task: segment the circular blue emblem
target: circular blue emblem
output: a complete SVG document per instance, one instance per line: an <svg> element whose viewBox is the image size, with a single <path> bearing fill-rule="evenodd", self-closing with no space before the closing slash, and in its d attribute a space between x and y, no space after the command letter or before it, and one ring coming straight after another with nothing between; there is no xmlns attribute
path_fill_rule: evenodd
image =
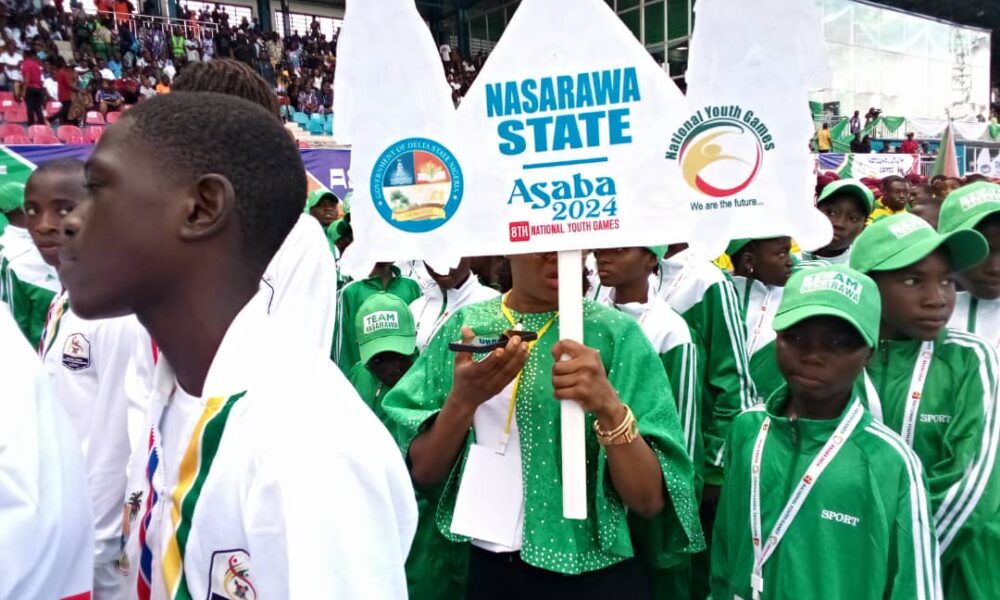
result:
<svg viewBox="0 0 1000 600"><path fill-rule="evenodd" d="M374 166L370 182L371 194L376 210L391 225L403 231L414 233L421 233L431 231L445 224L456 212L461 202L464 190L464 183L461 169L453 154L438 142L424 138L407 138L393 144L380 155Z"/></svg>

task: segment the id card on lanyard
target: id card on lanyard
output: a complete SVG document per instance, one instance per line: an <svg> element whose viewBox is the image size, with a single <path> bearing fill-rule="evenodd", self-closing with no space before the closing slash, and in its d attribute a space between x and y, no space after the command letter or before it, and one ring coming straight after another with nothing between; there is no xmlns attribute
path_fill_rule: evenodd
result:
<svg viewBox="0 0 1000 600"><path fill-rule="evenodd" d="M827 466L833 461L863 417L864 410L859 400L855 397L841 422L810 464L786 503L766 540L762 537L761 514L760 479L763 452L771 424L770 416L764 419L754 445L751 462L750 521L754 561L751 576L751 587L754 600L759 600L764 589L763 566L773 553L799 512L807 498Z"/></svg>
<svg viewBox="0 0 1000 600"><path fill-rule="evenodd" d="M905 401L903 419L900 435L909 447L912 447L922 394L933 358L934 344L933 340L922 343L913 372ZM881 401L875 388L866 370L864 374L866 392L869 410L877 421L884 422L884 413Z"/></svg>
<svg viewBox="0 0 1000 600"><path fill-rule="evenodd" d="M773 289L765 284L766 291L762 302L758 310L757 320L752 328L748 329L747 353L750 357L757 350L756 345L767 317ZM743 310L745 319L750 316L746 314L749 309L750 298L753 290L752 278L747 278L744 297L744 306Z"/></svg>
<svg viewBox="0 0 1000 600"><path fill-rule="evenodd" d="M916 424L918 419L919 407L928 372L933 358L934 344L931 340L923 343L913 372L904 410L903 421L900 434L908 446L912 448Z"/></svg>

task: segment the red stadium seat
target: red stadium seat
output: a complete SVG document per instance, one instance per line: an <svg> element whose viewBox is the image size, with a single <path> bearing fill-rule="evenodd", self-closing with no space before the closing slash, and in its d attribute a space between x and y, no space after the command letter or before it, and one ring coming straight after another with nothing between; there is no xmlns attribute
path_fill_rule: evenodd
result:
<svg viewBox="0 0 1000 600"><path fill-rule="evenodd" d="M298 142L298 147L301 149L308 149L312 147L306 142L301 140L300 140Z"/></svg>
<svg viewBox="0 0 1000 600"><path fill-rule="evenodd" d="M85 145L89 143L85 137L81 136L69 136L66 142L67 144L78 145Z"/></svg>
<svg viewBox="0 0 1000 600"><path fill-rule="evenodd" d="M57 132L57 138L62 141L70 144L70 137L76 137L84 139L83 131L78 127L73 125L61 125Z"/></svg>
<svg viewBox="0 0 1000 600"><path fill-rule="evenodd" d="M94 126L88 126L85 131L87 139L92 143L97 143L97 142L103 134L104 130L104 127Z"/></svg>
<svg viewBox="0 0 1000 600"><path fill-rule="evenodd" d="M86 125L105 125L106 123L104 118L99 111L88 111L86 118Z"/></svg>
<svg viewBox="0 0 1000 600"><path fill-rule="evenodd" d="M28 120L26 107L22 104L8 108L4 113L4 120L9 123L27 123Z"/></svg>
<svg viewBox="0 0 1000 600"><path fill-rule="evenodd" d="M106 120L108 125L115 123L120 117L122 113L118 111L108 112L106 116Z"/></svg>
<svg viewBox="0 0 1000 600"><path fill-rule="evenodd" d="M45 112L46 116L51 117L59 113L62 106L62 104L56 101L49 101L45 108Z"/></svg>
<svg viewBox="0 0 1000 600"><path fill-rule="evenodd" d="M0 137L15 136L24 136L28 135L23 126L11 123L6 123L0 127Z"/></svg>
<svg viewBox="0 0 1000 600"><path fill-rule="evenodd" d="M45 134L53 137L56 135L49 125L33 125L28 127L28 137L34 140L38 135Z"/></svg>
<svg viewBox="0 0 1000 600"><path fill-rule="evenodd" d="M33 138L33 143L41 145L44 144L61 144L60 140L53 135L49 133L42 133Z"/></svg>
<svg viewBox="0 0 1000 600"><path fill-rule="evenodd" d="M5 101L14 101L13 93L9 91L0 91L0 102Z"/></svg>
<svg viewBox="0 0 1000 600"><path fill-rule="evenodd" d="M9 136L4 136L4 144L9 145L23 145L30 144L31 140L27 136L21 135L13 135Z"/></svg>

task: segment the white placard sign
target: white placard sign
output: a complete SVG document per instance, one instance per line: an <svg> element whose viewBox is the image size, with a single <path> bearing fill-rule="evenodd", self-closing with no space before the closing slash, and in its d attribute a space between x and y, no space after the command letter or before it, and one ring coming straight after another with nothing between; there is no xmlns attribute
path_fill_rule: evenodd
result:
<svg viewBox="0 0 1000 600"><path fill-rule="evenodd" d="M681 174L687 189L694 194L691 205L700 230L721 237L719 249L730 239L790 235L804 248L811 249L827 244L833 232L829 221L813 207L813 161L806 146L814 131L808 107L809 88L828 87L830 76L821 34L819 16L812 0L758 0L734 3L727 0L698 0L687 73L689 114L677 123L670 135L666 157L673 170Z"/></svg>
<svg viewBox="0 0 1000 600"><path fill-rule="evenodd" d="M477 165L474 177L467 178L467 194L474 199L465 210L476 225L475 253L500 254L606 247L654 245L683 240L691 234L687 228L689 210L683 194L670 193L682 185L679 174L669 171L663 161L664 141L669 134L670 117L687 112L682 93L603 0L544 1L529 0L521 4L500 41L458 109L460 129L469 140L467 159Z"/></svg>
<svg viewBox="0 0 1000 600"><path fill-rule="evenodd" d="M355 239L342 258L341 269L355 277L366 277L376 262L393 262L404 259L424 259L443 272L469 251L457 245L471 237L457 217L469 200L465 188L470 163L462 159L451 88L446 81L438 51L412 0L350 1L347 6L339 51L335 118L352 143L351 177L355 185L350 210Z"/></svg>

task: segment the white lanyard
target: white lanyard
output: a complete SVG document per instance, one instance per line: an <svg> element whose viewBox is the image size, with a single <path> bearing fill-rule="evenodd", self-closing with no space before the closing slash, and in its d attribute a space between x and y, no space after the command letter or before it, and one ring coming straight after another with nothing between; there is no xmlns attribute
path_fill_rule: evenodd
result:
<svg viewBox="0 0 1000 600"><path fill-rule="evenodd" d="M748 354L752 355L756 349L756 343L759 337L765 321L769 304L772 294L772 288L768 285L764 299L758 311L759 315L755 325L751 332L747 346ZM748 296L752 292L752 288L747 291Z"/></svg>
<svg viewBox="0 0 1000 600"><path fill-rule="evenodd" d="M928 341L923 343L914 369L908 394L907 394L902 426L900 434L908 446L912 448L920 401L933 355L934 345L933 341Z"/></svg>
<svg viewBox="0 0 1000 600"><path fill-rule="evenodd" d="M751 585L754 600L759 600L764 588L763 566L775 550L825 468L832 462L862 418L864 411L860 401L856 397L852 402L844 418L813 460L797 485L779 516L767 540L762 543L761 528L760 475L763 450L772 420L768 416L763 422L754 445L751 466L751 492L750 503L751 537L754 553L754 562L751 577Z"/></svg>

